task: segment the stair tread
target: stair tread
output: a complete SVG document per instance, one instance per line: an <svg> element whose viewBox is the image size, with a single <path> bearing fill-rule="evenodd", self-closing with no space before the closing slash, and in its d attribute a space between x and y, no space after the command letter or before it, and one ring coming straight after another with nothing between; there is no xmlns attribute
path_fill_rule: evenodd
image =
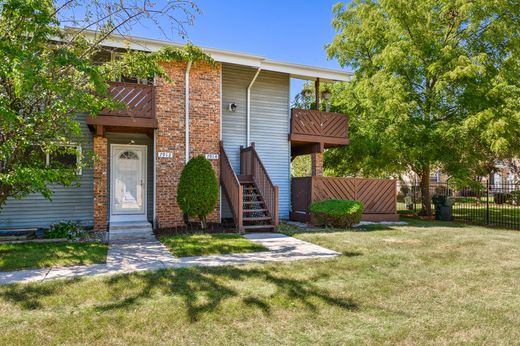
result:
<svg viewBox="0 0 520 346"><path fill-rule="evenodd" d="M255 200L257 201L243 201L243 204L264 204L264 201L260 200Z"/></svg>
<svg viewBox="0 0 520 346"><path fill-rule="evenodd" d="M271 217L269 216L261 216L257 217L245 217L244 216L243 221L258 221L271 220Z"/></svg>
<svg viewBox="0 0 520 346"><path fill-rule="evenodd" d="M260 208L258 209L243 209L244 214L245 213L256 212L265 212L269 210L266 208Z"/></svg>
<svg viewBox="0 0 520 346"><path fill-rule="evenodd" d="M265 229L269 228L274 229L275 227L274 225L270 224L266 225L246 225L242 227L247 230L248 229Z"/></svg>

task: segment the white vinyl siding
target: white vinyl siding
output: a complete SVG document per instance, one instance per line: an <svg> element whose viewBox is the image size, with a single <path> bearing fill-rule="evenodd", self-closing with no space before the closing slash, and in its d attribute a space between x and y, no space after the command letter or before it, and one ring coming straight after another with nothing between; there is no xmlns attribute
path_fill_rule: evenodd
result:
<svg viewBox="0 0 520 346"><path fill-rule="evenodd" d="M261 71L251 90L251 141L255 143L256 149L274 184L279 186L279 215L281 219L288 219L290 204L290 144L288 140L289 124L289 75L275 72ZM256 69L230 64L223 64L222 71L222 137L226 152L236 173L239 174L240 164L240 146L246 146L246 134L247 88L256 73ZM223 197L222 217L231 217L224 197ZM229 112L229 103L237 103L237 112Z"/></svg>
<svg viewBox="0 0 520 346"><path fill-rule="evenodd" d="M40 194L32 194L20 200L10 199L0 211L0 228L27 228L40 227L45 228L52 224L63 221L74 221L86 226L92 226L93 222L93 183L92 166L83 167L79 182L79 187L75 185L67 187L57 185L52 188L54 194L51 201L47 200ZM85 122L86 115L78 115L83 137L82 143L78 143L82 148L83 155L88 155L92 150L92 136Z"/></svg>

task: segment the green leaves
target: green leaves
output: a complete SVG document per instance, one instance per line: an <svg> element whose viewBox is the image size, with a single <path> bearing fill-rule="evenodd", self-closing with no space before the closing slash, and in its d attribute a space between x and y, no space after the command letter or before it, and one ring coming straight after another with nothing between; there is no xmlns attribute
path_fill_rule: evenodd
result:
<svg viewBox="0 0 520 346"><path fill-rule="evenodd" d="M75 170L43 163L35 157L34 149L38 148L51 155L58 155L63 148L63 144L72 143L80 144L84 139L77 121L77 113L95 115L103 108L112 109L123 106L112 101L108 92L108 82L125 75L141 79L160 77L169 79L161 64L165 62L183 61L199 61L213 64L211 58L192 45L179 48L168 47L155 52L147 53L120 49L116 52L111 52L101 45L102 38L94 43L81 34L82 29L62 29L63 25L69 25L74 6L85 6L85 29L95 28L97 23L103 28L96 39L101 38L112 31L120 32L126 23L133 23L140 18L156 22L164 15L175 22L171 15L176 11L184 9L187 17L191 18L189 6L194 6L191 2L166 1L163 7L150 12L139 3L117 2L63 2L64 8L58 8L55 2L50 0L8 0L0 2L0 208L9 197L22 198L33 192L40 193L48 198L52 198L52 184L70 185L78 182ZM110 60L111 53L118 53L118 59ZM90 158L85 156L81 165L85 165ZM105 59L95 60L99 55L103 55ZM126 18L124 13L130 13L132 18ZM60 23L59 18L65 19L67 23ZM151 5L147 0L144 7ZM182 22L176 23L182 27Z"/></svg>
<svg viewBox="0 0 520 346"><path fill-rule="evenodd" d="M342 65L355 68L355 79L345 87L335 87L333 103L336 110L350 115L351 133L351 145L347 148L330 150L325 161L327 169L341 174L392 175L411 169L420 174L434 166L458 173L468 174L479 170L483 163L503 157L512 157L520 154L520 101L520 61L518 57L520 46L520 3L505 0L487 1L447 1L427 0L419 2L404 0L356 0L346 6L338 5L334 7L335 17L333 24L338 34L326 49L330 57L337 58Z"/></svg>

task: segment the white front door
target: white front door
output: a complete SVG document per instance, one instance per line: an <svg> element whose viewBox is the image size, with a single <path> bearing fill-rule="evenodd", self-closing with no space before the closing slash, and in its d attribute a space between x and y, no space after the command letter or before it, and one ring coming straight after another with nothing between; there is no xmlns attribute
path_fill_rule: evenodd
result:
<svg viewBox="0 0 520 346"><path fill-rule="evenodd" d="M146 146L136 145L127 145L111 144L111 195L110 222L133 221L146 221L146 215Z"/></svg>

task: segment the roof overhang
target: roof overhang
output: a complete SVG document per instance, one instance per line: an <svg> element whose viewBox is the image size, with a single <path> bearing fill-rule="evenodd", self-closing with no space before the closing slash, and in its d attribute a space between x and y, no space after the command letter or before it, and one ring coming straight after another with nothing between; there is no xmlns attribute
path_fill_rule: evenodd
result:
<svg viewBox="0 0 520 346"><path fill-rule="evenodd" d="M217 62L242 65L264 70L285 73L289 74L291 78L297 78L307 80L315 80L319 78L323 82L346 81L351 79L352 73L344 71L276 61L270 60L263 56L233 51L204 47L200 47L205 53L209 55ZM101 45L116 48L146 51L156 51L165 46L182 47L183 45L176 43L166 41L126 35L113 34L102 41ZM96 31L84 31L85 37L91 41L95 41L98 34Z"/></svg>

